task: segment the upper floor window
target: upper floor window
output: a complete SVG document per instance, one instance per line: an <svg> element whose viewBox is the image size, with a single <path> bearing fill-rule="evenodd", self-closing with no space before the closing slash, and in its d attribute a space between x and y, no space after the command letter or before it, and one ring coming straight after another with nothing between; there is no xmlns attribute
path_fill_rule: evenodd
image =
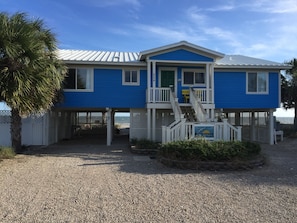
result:
<svg viewBox="0 0 297 223"><path fill-rule="evenodd" d="M184 70L183 73L183 85L205 85L205 71L201 69L202 70Z"/></svg>
<svg viewBox="0 0 297 223"><path fill-rule="evenodd" d="M130 70L126 69L128 70L123 70L122 75L122 84L125 85L139 85L140 83L140 77L139 70Z"/></svg>
<svg viewBox="0 0 297 223"><path fill-rule="evenodd" d="M84 68L69 68L68 71L67 75L64 81L64 89L67 90L87 91L91 91L93 88L93 78L92 69Z"/></svg>
<svg viewBox="0 0 297 223"><path fill-rule="evenodd" d="M251 93L262 94L268 93L268 73L266 72L248 72L247 75L247 93Z"/></svg>

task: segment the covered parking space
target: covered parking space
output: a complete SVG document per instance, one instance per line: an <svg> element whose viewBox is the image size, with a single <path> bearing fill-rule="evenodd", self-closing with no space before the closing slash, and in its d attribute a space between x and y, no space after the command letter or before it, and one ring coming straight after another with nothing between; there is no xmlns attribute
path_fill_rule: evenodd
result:
<svg viewBox="0 0 297 223"><path fill-rule="evenodd" d="M276 127L276 120L273 115L274 109L257 109L259 110L251 109L221 109L221 114L226 117L231 124L237 126L242 126L242 139L244 140L251 141L268 144L274 144L274 135Z"/></svg>
<svg viewBox="0 0 297 223"><path fill-rule="evenodd" d="M110 146L113 142L115 138L121 136L121 140L125 139L129 142L129 130L130 122L125 124L126 128L121 131L120 126L116 123L116 119L115 117L118 112L129 114L129 109L115 109L111 108L97 109L87 109L77 108L75 109L56 109L50 112L49 117L48 125L49 137L49 144L63 141L67 142L86 143L98 144Z"/></svg>

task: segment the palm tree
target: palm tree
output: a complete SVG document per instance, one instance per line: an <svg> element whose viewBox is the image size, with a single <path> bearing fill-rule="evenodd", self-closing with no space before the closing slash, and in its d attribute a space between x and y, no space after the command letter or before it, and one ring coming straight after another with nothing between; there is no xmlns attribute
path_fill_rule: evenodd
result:
<svg viewBox="0 0 297 223"><path fill-rule="evenodd" d="M297 59L295 58L290 61L286 62L293 67L292 68L287 70L286 71L286 77L282 76L282 100L284 108L288 109L289 108L293 108L295 109L294 126L294 130L297 131Z"/></svg>
<svg viewBox="0 0 297 223"><path fill-rule="evenodd" d="M38 19L33 20L29 19L27 15L23 13L17 13L10 16L6 13L0 13L0 100L5 101L11 108L11 133L12 147L18 152L21 148L21 117L33 114L44 112L52 106L57 93L61 87L66 71L66 66L59 61L56 54L56 46L57 42L55 36L50 30L46 28L42 20Z"/></svg>

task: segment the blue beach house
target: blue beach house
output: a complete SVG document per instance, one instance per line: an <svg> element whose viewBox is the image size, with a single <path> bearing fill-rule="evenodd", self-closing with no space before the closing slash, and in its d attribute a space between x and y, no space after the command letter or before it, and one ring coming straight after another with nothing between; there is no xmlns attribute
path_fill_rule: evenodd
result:
<svg viewBox="0 0 297 223"><path fill-rule="evenodd" d="M223 140L227 141L240 140L247 140L273 144L275 127L273 113L281 104L280 71L291 68L285 64L239 55L228 55L184 41L176 43L140 52L120 52L73 50L58 50L58 57L68 65L68 75L64 83L64 99L45 115L40 123L40 131L36 131L35 138L39 135L43 138L37 142L46 145L51 144L72 136L76 129L80 128L78 120L81 113L91 114L98 113L102 114L102 120L97 120L96 124L102 124L107 146L111 145L115 135L115 113L120 112L126 112L130 114L129 138L144 138L164 143L179 140L185 140L203 137L210 140Z"/></svg>

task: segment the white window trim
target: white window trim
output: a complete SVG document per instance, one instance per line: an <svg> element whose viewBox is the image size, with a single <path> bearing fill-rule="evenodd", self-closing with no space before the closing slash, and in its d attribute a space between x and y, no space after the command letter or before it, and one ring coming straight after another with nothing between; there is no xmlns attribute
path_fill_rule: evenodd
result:
<svg viewBox="0 0 297 223"><path fill-rule="evenodd" d="M122 85L129 86L139 86L140 84L140 69L134 68L125 68L127 69L122 69ZM126 82L125 79L125 71L136 71L137 73L137 82Z"/></svg>
<svg viewBox="0 0 297 223"><path fill-rule="evenodd" d="M87 67L68 67L68 69L75 69L76 71L76 76L77 74L77 69L85 69L89 71L90 73L90 88L88 89L63 89L64 92L93 92L94 90L94 69Z"/></svg>
<svg viewBox="0 0 297 223"><path fill-rule="evenodd" d="M250 71L246 72L246 94L261 95L265 95L269 94L269 72L263 71ZM248 89L248 74L250 73L256 73L258 75L260 73L264 73L266 76L266 91L264 92L258 92L258 89L257 91L257 92L249 92ZM256 87L258 88L258 86Z"/></svg>
<svg viewBox="0 0 297 223"><path fill-rule="evenodd" d="M190 87L193 86L202 87L206 87L206 69L197 68L199 69L197 69L193 68L195 69L185 68L187 69L182 69L182 86ZM203 84L194 83L194 78L193 80L193 84L184 84L184 72L195 72L193 73L197 72L200 73L198 72L202 72L204 73L204 77L205 83Z"/></svg>

